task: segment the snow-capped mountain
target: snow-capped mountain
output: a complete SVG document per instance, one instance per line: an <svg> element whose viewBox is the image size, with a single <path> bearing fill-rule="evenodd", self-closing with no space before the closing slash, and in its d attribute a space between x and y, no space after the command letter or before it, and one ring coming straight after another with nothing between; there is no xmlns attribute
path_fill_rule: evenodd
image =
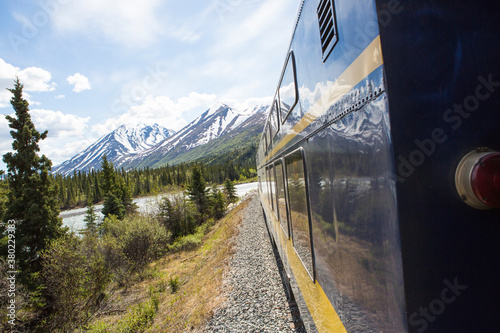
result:
<svg viewBox="0 0 500 333"><path fill-rule="evenodd" d="M52 169L54 173L60 173L66 175L71 173L75 170L83 170L88 171L92 169L99 169L104 155L117 167L121 166L128 156L132 154L136 154L150 149L175 133L175 132L157 124L151 125L141 123L133 126L123 125L112 132L100 138L99 140L77 155Z"/></svg>
<svg viewBox="0 0 500 333"><path fill-rule="evenodd" d="M239 112L221 103L217 103L176 134L165 140L154 150L159 151L167 152L174 148L179 146L186 150L188 150L207 143L235 129L254 114L250 112Z"/></svg>
<svg viewBox="0 0 500 333"><path fill-rule="evenodd" d="M54 168L52 172L61 173L66 175L71 173L75 170L90 170L101 166L102 156L106 154L108 159L117 167L131 168L146 167L156 167L169 163L173 164L195 160L205 157L224 153L228 149L237 149L256 141L256 137L261 134L265 122L268 106L255 106L242 111L238 111L222 103L216 103L192 122L176 133L156 124L152 126L141 124L134 126L122 126L105 136L71 159Z"/></svg>
<svg viewBox="0 0 500 333"><path fill-rule="evenodd" d="M269 106L255 106L242 111L236 110L222 103L216 103L193 121L174 135L166 139L155 147L149 150L141 152L130 157L131 165L144 167L147 166L159 166L163 164L170 163L193 160L206 156L215 149L214 145L217 145L222 139L233 137L240 134L250 135L254 136L261 133L265 122L265 112ZM191 153L189 157L180 157L188 152ZM202 151L200 150L203 145Z"/></svg>

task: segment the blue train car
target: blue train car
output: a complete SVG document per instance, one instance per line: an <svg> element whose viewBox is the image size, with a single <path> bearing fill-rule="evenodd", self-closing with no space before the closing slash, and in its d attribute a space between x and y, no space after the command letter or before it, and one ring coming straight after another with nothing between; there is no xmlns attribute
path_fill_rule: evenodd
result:
<svg viewBox="0 0 500 333"><path fill-rule="evenodd" d="M500 328L500 282L500 24L500 3L492 1L306 0L301 2L290 45L257 153L260 196L268 227L282 258L289 285L295 294L307 331L332 332L498 332Z"/></svg>

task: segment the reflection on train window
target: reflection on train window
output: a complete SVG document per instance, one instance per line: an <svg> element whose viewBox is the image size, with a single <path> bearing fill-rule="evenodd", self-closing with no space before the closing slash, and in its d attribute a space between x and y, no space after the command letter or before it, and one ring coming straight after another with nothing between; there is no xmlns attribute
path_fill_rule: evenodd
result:
<svg viewBox="0 0 500 333"><path fill-rule="evenodd" d="M263 135L262 138L262 146L263 144L262 149L263 153L265 154L265 153L267 146L267 139L265 135Z"/></svg>
<svg viewBox="0 0 500 333"><path fill-rule="evenodd" d="M270 122L269 120L270 128L270 134L272 140L274 137L277 133L279 129L278 112L277 106L277 102L275 101L273 104L273 106L270 113Z"/></svg>
<svg viewBox="0 0 500 333"><path fill-rule="evenodd" d="M293 52L290 52L287 62L286 68L281 81L279 91L280 106L281 114L280 113L282 124L285 121L289 114L297 103L298 99L297 87L296 83L295 70L295 62Z"/></svg>
<svg viewBox="0 0 500 333"><path fill-rule="evenodd" d="M265 128L266 147L268 148L271 144L271 140L269 127L269 123L268 122Z"/></svg>
<svg viewBox="0 0 500 333"><path fill-rule="evenodd" d="M273 165L269 166L269 171L267 175L268 179L269 187L269 205L271 206L271 210L276 213L276 191L274 185L274 170Z"/></svg>
<svg viewBox="0 0 500 333"><path fill-rule="evenodd" d="M288 224L286 206L285 192L284 181L283 166L281 161L278 161L275 165L276 187L277 204L278 216L282 227L287 237L289 237L288 230Z"/></svg>
<svg viewBox="0 0 500 333"><path fill-rule="evenodd" d="M270 176L270 170L269 166L267 167L266 168L266 176L268 192L268 203L270 208L272 209L272 195L271 191Z"/></svg>
<svg viewBox="0 0 500 333"><path fill-rule="evenodd" d="M271 165L269 168L269 181L271 193L271 207L275 214L277 214L276 209L276 196L274 170L273 166Z"/></svg>
<svg viewBox="0 0 500 333"><path fill-rule="evenodd" d="M290 217L292 229L292 236L294 248L311 276L313 275L313 269L309 223L309 218L307 200L306 182L303 155L301 149L285 157L287 183L290 211Z"/></svg>

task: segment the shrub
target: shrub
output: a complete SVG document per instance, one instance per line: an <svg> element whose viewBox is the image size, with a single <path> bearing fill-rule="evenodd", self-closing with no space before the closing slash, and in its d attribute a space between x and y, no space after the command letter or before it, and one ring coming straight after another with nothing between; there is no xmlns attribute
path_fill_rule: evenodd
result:
<svg viewBox="0 0 500 333"><path fill-rule="evenodd" d="M68 233L50 242L49 246L42 254L42 277L45 288L44 292L47 304L53 314L43 329L53 330L57 329L68 330L82 318L83 314L89 311L92 305L89 301L102 291L109 280L103 266L102 257L90 254L88 258L82 250L82 242L77 236Z"/></svg>
<svg viewBox="0 0 500 333"><path fill-rule="evenodd" d="M198 218L197 217L198 213L192 203L187 200L183 194L177 194L170 197L171 198L165 197L161 201L157 218L171 234L172 240L183 235L187 235L193 232L195 228L195 222Z"/></svg>
<svg viewBox="0 0 500 333"><path fill-rule="evenodd" d="M117 331L121 333L133 333L142 332L148 328L151 325L158 310L159 301L154 295L149 301L139 304L130 308L129 310L118 326Z"/></svg>
<svg viewBox="0 0 500 333"><path fill-rule="evenodd" d="M180 286L180 282L178 278L179 277L171 277L169 281L169 285L171 289L172 293L176 293L179 290Z"/></svg>
<svg viewBox="0 0 500 333"><path fill-rule="evenodd" d="M99 242L99 250L104 258L104 262L108 271L112 274L119 284L120 284L127 279L129 275L130 263L125 255L122 250L121 244L119 242L115 237L108 235L104 235Z"/></svg>
<svg viewBox="0 0 500 333"><path fill-rule="evenodd" d="M115 238L123 253L134 269L144 266L148 262L157 258L164 253L166 244L168 239L167 233L165 229L156 219L139 215L134 215L121 220L115 217L106 218L104 222L104 232L105 236Z"/></svg>
<svg viewBox="0 0 500 333"><path fill-rule="evenodd" d="M109 333L113 332L122 333L135 333L144 332L151 325L158 310L159 301L154 295L150 300L130 307L124 317L112 328L109 327L108 323L102 320L86 327L86 331L93 333Z"/></svg>
<svg viewBox="0 0 500 333"><path fill-rule="evenodd" d="M182 236L175 240L172 244L168 246L168 250L173 252L190 250L197 247L201 243L203 236L204 235L196 234L190 234L192 235Z"/></svg>

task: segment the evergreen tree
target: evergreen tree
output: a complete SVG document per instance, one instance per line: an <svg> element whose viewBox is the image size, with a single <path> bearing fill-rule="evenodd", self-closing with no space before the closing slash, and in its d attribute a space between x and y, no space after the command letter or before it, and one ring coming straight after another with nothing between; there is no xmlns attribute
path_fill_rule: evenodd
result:
<svg viewBox="0 0 500 333"><path fill-rule="evenodd" d="M130 186L127 184L123 178L119 177L117 180L118 185L117 186L119 190L120 196L121 201L125 209L126 213L127 214L131 214L137 211L138 207L136 203L134 203L132 198Z"/></svg>
<svg viewBox="0 0 500 333"><path fill-rule="evenodd" d="M124 218L126 213L126 209L121 200L115 194L111 193L106 196L103 206L102 213L106 219L108 217L111 215L115 215L120 220Z"/></svg>
<svg viewBox="0 0 500 333"><path fill-rule="evenodd" d="M116 173L112 163L108 161L106 156L103 156L102 165L102 187L105 198L102 213L106 218L110 215L116 215L120 220L124 218L126 213L132 213L137 209L137 205L132 202L131 192L129 187L121 176Z"/></svg>
<svg viewBox="0 0 500 333"><path fill-rule="evenodd" d="M40 133L36 130L29 113L28 103L22 96L23 86L17 77L13 89L8 89L13 95L11 103L15 111L15 117L7 116L13 140L12 147L14 151L3 155L3 160L8 167L9 189L8 200L6 205L5 220L15 220L17 225L16 236L16 246L18 253L19 266L21 280L31 288L36 287L35 281L30 281L31 273L41 272L41 253L46 247L48 241L62 234L62 221L59 217L59 209L57 199L59 191L49 174L52 164L45 155L39 156L39 141L47 138L47 131Z"/></svg>
<svg viewBox="0 0 500 333"><path fill-rule="evenodd" d="M91 236L95 236L97 232L98 226L98 215L96 214L92 196L87 197L87 209L84 221L86 224L86 230Z"/></svg>
<svg viewBox="0 0 500 333"><path fill-rule="evenodd" d="M210 206L211 214L215 219L219 219L223 217L225 212L226 206L224 198L224 196L220 190L218 189L216 185L215 184L212 188L209 198L209 202Z"/></svg>
<svg viewBox="0 0 500 333"><path fill-rule="evenodd" d="M105 154L102 158L101 168L102 176L102 190L103 194L105 197L110 193L114 192L115 190L116 177L114 168L112 163L107 160L107 156Z"/></svg>
<svg viewBox="0 0 500 333"><path fill-rule="evenodd" d="M4 170L0 170L0 221L3 221L2 217L5 210L6 202L7 204L7 192L8 194L7 185L7 181L3 179L3 176L5 172Z"/></svg>
<svg viewBox="0 0 500 333"><path fill-rule="evenodd" d="M208 191L206 187L206 183L198 166L198 165L194 164L192 168L192 174L191 178L190 183L187 184L187 193L190 199L195 205L198 211L202 216L206 213L207 209L207 193Z"/></svg>
<svg viewBox="0 0 500 333"><path fill-rule="evenodd" d="M236 194L236 189L233 182L232 182L228 177L224 183L224 193L229 204L230 203L234 203L238 200L238 196Z"/></svg>

